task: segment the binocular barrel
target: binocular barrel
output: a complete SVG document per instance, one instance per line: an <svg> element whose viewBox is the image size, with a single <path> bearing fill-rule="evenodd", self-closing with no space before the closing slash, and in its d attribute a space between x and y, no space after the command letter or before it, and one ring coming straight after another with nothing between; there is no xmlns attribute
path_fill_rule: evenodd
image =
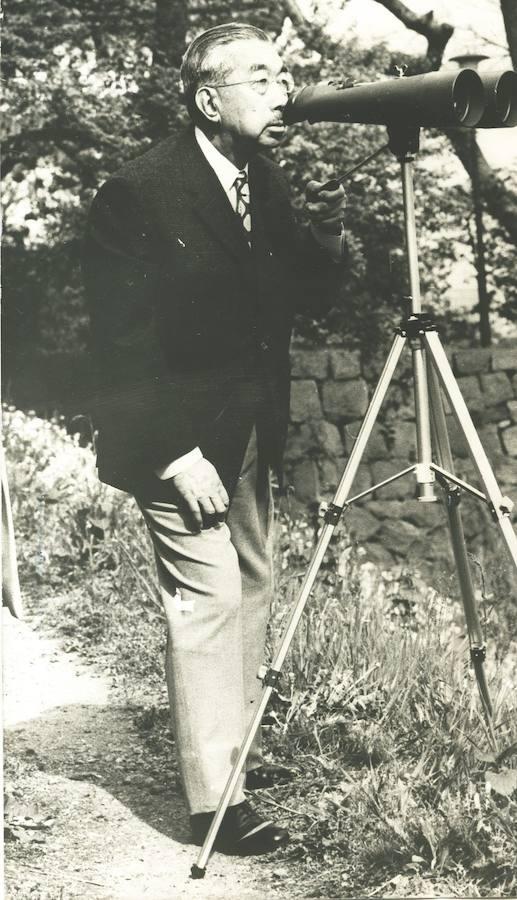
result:
<svg viewBox="0 0 517 900"><path fill-rule="evenodd" d="M300 121L319 122L325 121L334 122L391 125L439 127L450 126L509 127L517 123L517 73L510 70L496 73L481 74L471 69L463 69L450 72L433 72L415 76L391 78L376 82L348 86L330 83L304 87L292 95L284 111L284 120L287 125Z"/></svg>
<svg viewBox="0 0 517 900"><path fill-rule="evenodd" d="M481 75L485 94L485 109L480 120L477 124L477 127L495 128L500 127L514 127L517 123L517 72L510 70L500 72L490 72Z"/></svg>

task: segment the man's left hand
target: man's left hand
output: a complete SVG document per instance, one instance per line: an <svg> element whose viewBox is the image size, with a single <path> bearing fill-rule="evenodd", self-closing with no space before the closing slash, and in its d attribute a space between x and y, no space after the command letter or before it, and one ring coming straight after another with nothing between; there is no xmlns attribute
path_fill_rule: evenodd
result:
<svg viewBox="0 0 517 900"><path fill-rule="evenodd" d="M346 199L344 188L340 184L337 189L320 191L324 183L311 180L306 187L305 209L313 226L328 234L340 234L342 229Z"/></svg>

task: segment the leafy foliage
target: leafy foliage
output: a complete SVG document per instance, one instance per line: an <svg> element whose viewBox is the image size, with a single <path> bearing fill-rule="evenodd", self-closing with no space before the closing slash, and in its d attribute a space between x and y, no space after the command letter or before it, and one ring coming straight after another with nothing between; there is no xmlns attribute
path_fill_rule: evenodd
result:
<svg viewBox="0 0 517 900"><path fill-rule="evenodd" d="M186 41L195 32L231 16L258 24L279 37L279 43L300 84L344 74L348 80L370 80L392 71L392 56L382 44L367 50L351 41L336 46L319 25L291 27L284 20L285 7L267 0L257 7L241 0L224 14L207 3L188 3L184 0L144 0L103 4L96 0L40 0L38 4L9 0L6 5L3 68L5 87L2 109L4 113L5 307L9 336L14 335L18 349L30 353L35 344L49 350L84 349L87 333L79 266L79 248L89 202L99 184L125 160L135 156L187 121L178 88L178 65ZM348 185L349 203L348 223L351 265L339 305L326 322L300 322L301 333L323 341L331 330L346 331L351 341L373 349L400 316L405 285L399 262L403 234L400 180L395 159L387 152L355 175ZM418 164L416 186L425 299L445 316L441 289L456 253L455 238L463 237L469 201L449 175L454 157L443 139L427 133ZM310 177L329 178L387 140L381 127L321 125L294 128L277 156L285 166L298 198ZM496 265L498 278L505 280L508 260L501 256Z"/></svg>

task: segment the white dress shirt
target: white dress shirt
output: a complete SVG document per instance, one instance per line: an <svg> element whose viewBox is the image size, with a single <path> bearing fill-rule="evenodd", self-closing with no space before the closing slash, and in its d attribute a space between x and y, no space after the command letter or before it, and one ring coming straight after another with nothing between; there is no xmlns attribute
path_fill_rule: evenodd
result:
<svg viewBox="0 0 517 900"><path fill-rule="evenodd" d="M195 126L195 136L198 144L207 161L214 171L233 209L237 213L237 203L234 188L235 180L241 171L248 173L248 163L240 170L214 146L201 129ZM165 466L155 469L156 474L161 480L169 479L184 471L197 461L204 458L199 447L195 448ZM311 231L316 241L327 251L334 262L340 262L343 257L345 236L343 227L340 235L330 235L311 225Z"/></svg>

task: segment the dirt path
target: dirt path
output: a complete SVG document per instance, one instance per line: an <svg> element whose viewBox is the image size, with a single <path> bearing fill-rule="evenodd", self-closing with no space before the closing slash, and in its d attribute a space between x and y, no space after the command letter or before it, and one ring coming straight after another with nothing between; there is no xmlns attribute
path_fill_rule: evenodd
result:
<svg viewBox="0 0 517 900"><path fill-rule="evenodd" d="M7 900L153 900L228 898L259 900L273 896L288 896L281 884L285 870L282 861L233 859L214 853L204 881L192 881L188 876L197 851L189 842L188 819L178 789L164 778L143 774L142 757L147 752L134 722L135 709L125 706L112 676L97 673L63 651L55 640L40 636L32 624L16 622L4 611L3 626L4 662L5 789L7 830L5 875Z"/></svg>

